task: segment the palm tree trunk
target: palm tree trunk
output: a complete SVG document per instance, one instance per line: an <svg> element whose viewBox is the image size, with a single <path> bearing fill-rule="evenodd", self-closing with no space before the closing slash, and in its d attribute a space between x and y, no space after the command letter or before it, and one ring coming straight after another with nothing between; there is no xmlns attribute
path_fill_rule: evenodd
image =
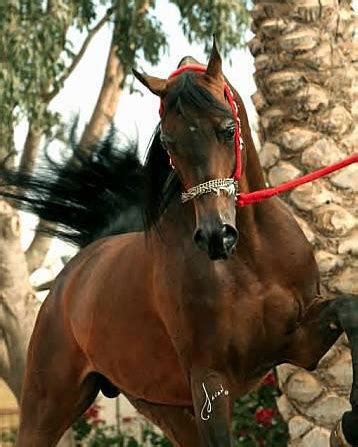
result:
<svg viewBox="0 0 358 447"><path fill-rule="evenodd" d="M325 0L294 0L287 2L276 0L256 0L252 12L254 37L250 44L251 51L255 58L257 93L252 97L259 116L260 137L262 145L260 156L269 184L274 185L344 158L353 152L358 133L354 128L357 109L353 110L354 84L356 73L353 56L353 36L354 20L351 1ZM337 292L357 293L353 279L357 272L357 263L353 257L357 252L357 234L354 229L354 193L358 188L358 166L354 165L328 177L298 188L285 197L314 247L322 278L322 292L334 296ZM331 429L349 406L348 398L352 377L350 356L346 341L344 338L326 355L315 372L311 373L285 364L277 369L283 394L278 402L280 410L289 426L290 446L328 446Z"/></svg>

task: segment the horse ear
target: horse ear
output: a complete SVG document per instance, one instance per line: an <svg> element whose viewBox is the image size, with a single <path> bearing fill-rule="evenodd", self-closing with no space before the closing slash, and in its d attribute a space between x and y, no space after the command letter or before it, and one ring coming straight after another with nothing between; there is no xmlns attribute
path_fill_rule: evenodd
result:
<svg viewBox="0 0 358 447"><path fill-rule="evenodd" d="M167 84L167 80L140 73L136 70L132 68L133 75L154 94L159 96L163 96L166 91Z"/></svg>
<svg viewBox="0 0 358 447"><path fill-rule="evenodd" d="M213 36L213 45L209 61L206 72L206 74L213 78L218 79L222 79L223 75L222 70L222 61L217 47L216 42L215 36Z"/></svg>

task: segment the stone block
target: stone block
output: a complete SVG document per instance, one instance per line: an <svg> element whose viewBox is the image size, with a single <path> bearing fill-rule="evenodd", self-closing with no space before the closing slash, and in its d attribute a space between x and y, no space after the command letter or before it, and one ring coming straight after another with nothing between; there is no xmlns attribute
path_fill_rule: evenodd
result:
<svg viewBox="0 0 358 447"><path fill-rule="evenodd" d="M314 400L323 392L323 388L319 381L312 375L308 372L300 370L294 374L290 377L286 385L286 389L288 394L290 398L300 403L308 404Z"/></svg>
<svg viewBox="0 0 358 447"><path fill-rule="evenodd" d="M338 268L343 266L344 262L344 261L341 256L339 256L323 250L319 250L316 254L316 259L321 273L327 273L333 271Z"/></svg>
<svg viewBox="0 0 358 447"><path fill-rule="evenodd" d="M266 83L270 89L270 93L275 95L281 97L285 96L294 92L303 85L305 84L304 76L301 72L292 70L281 70L281 71L273 73L267 77Z"/></svg>
<svg viewBox="0 0 358 447"><path fill-rule="evenodd" d="M295 411L291 404L285 395L281 395L277 400L277 407L279 412L285 421L287 421L295 415Z"/></svg>
<svg viewBox="0 0 358 447"><path fill-rule="evenodd" d="M285 115L285 114L284 110L283 110L278 107L271 107L263 112L260 116L261 123L264 128L266 129L274 127L280 125Z"/></svg>
<svg viewBox="0 0 358 447"><path fill-rule="evenodd" d="M330 203L332 204L324 205L313 210L317 223L320 228L325 231L334 233L337 236L341 236L345 235L349 232L355 227L357 222L355 217L346 209L336 204Z"/></svg>
<svg viewBox="0 0 358 447"><path fill-rule="evenodd" d="M323 138L318 140L313 144L305 149L302 155L302 163L306 166L315 169L328 166L333 163L337 162L345 158L346 155L339 149L334 141L327 138Z"/></svg>
<svg viewBox="0 0 358 447"><path fill-rule="evenodd" d="M349 235L345 238L340 240L338 247L338 253L341 254L347 254L358 255L358 229L356 229Z"/></svg>
<svg viewBox="0 0 358 447"><path fill-rule="evenodd" d="M348 131L352 124L352 116L342 105L336 106L323 116L321 122L322 128L323 130L333 134L337 134L341 136Z"/></svg>
<svg viewBox="0 0 358 447"><path fill-rule="evenodd" d="M332 365L326 369L326 374L330 384L337 387L344 389L348 393L351 388L353 378L352 367L352 360L351 355L349 350L344 350L340 355L336 362Z"/></svg>
<svg viewBox="0 0 358 447"><path fill-rule="evenodd" d="M312 182L301 186L293 190L290 195L290 198L297 207L302 210L307 211L311 210L319 206L332 202L333 198L333 194L329 191L322 185L317 182Z"/></svg>
<svg viewBox="0 0 358 447"><path fill-rule="evenodd" d="M306 415L314 419L317 424L324 426L328 428L332 428L335 423L341 418L343 413L351 408L351 407L347 399L345 399L337 395L332 393L328 393L321 398L317 400L306 408Z"/></svg>
<svg viewBox="0 0 358 447"><path fill-rule="evenodd" d="M296 96L296 100L300 105L302 109L310 111L315 111L322 108L327 108L329 101L326 91L322 88L318 86L313 84L309 84L309 85L305 87L298 91Z"/></svg>
<svg viewBox="0 0 358 447"><path fill-rule="evenodd" d="M285 384L288 378L298 370L298 368L290 364L283 364L278 366L277 365L276 369L278 376L279 382L281 387Z"/></svg>
<svg viewBox="0 0 358 447"><path fill-rule="evenodd" d="M344 168L330 178L331 182L336 186L340 188L346 189L350 189L355 192L358 192L358 164L356 163L351 165Z"/></svg>
<svg viewBox="0 0 358 447"><path fill-rule="evenodd" d="M301 437L311 429L312 429L313 425L310 421L303 417L298 415L289 420L288 426L290 437L293 441Z"/></svg>
<svg viewBox="0 0 358 447"><path fill-rule="evenodd" d="M307 51L311 50L316 46L319 41L320 37L318 31L310 27L307 26L300 29L287 34L281 38L279 42L282 50L290 52L296 52Z"/></svg>
<svg viewBox="0 0 358 447"><path fill-rule="evenodd" d="M310 431L304 436L302 440L298 445L300 447L329 447L329 445L330 431L320 427L315 427L314 429Z"/></svg>
<svg viewBox="0 0 358 447"><path fill-rule="evenodd" d="M276 164L280 157L280 151L279 147L275 144L268 142L266 142L263 146L260 152L259 157L261 165L265 168L269 168Z"/></svg>
<svg viewBox="0 0 358 447"><path fill-rule="evenodd" d="M291 180L297 177L301 174L301 171L291 164L290 162L281 161L269 171L268 178L271 185L275 186L287 181Z"/></svg>
<svg viewBox="0 0 358 447"><path fill-rule="evenodd" d="M308 129L298 127L294 127L280 133L275 139L275 141L289 151L293 151L294 152L299 151L305 148L313 143L319 134Z"/></svg>
<svg viewBox="0 0 358 447"><path fill-rule="evenodd" d="M337 291L342 293L353 294L358 294L358 267L348 267L344 270L332 280L329 284L330 288Z"/></svg>

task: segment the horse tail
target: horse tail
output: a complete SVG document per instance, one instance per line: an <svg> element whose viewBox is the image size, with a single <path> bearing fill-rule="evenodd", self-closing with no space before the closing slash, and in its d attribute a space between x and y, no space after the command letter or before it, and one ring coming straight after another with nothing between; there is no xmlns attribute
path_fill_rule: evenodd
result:
<svg viewBox="0 0 358 447"><path fill-rule="evenodd" d="M145 190L145 180L144 169L139 159L137 142L128 140L124 146L115 149L114 134L112 130L105 140L94 146L91 151L84 151L72 142L72 157L66 162L55 162L46 153L46 163L36 169L33 174L29 174L8 169L4 165L0 170L0 196L9 199L15 207L33 213L43 220L49 222L41 231L81 247L85 246L97 239L110 235L143 230L143 220L142 213Z"/></svg>

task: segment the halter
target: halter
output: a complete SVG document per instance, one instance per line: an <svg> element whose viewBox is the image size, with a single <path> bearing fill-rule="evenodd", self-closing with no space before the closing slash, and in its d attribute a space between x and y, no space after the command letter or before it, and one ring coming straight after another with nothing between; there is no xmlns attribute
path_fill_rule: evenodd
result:
<svg viewBox="0 0 358 447"><path fill-rule="evenodd" d="M277 186L246 193L239 193L239 187L238 183L240 179L242 171L241 160L241 152L243 145L241 137L241 124L238 115L238 106L236 102L232 90L225 82L224 89L225 96L228 101L231 108L234 119L235 127L234 140L236 159L236 165L233 174L231 178L217 179L210 180L195 186L182 193L181 198L183 203L205 194L212 193L219 195L223 193L229 196L234 195L236 198L236 206L241 207L254 204L295 188L306 183L310 182L334 172L347 166L358 162L358 154L355 153L340 161L284 183ZM168 77L170 79L179 75L185 71L192 71L202 73L206 72L206 67L194 64L189 64L179 68ZM161 102L159 113L162 118L164 111L163 101ZM175 169L174 163L170 160L171 166Z"/></svg>
<svg viewBox="0 0 358 447"><path fill-rule="evenodd" d="M212 193L219 195L223 193L229 196L237 196L239 192L239 187L238 182L241 176L242 169L241 162L241 152L243 143L241 137L241 125L238 113L238 106L236 102L232 91L226 82L224 88L224 93L232 111L235 129L234 130L234 143L236 158L236 165L231 178L217 179L213 179L190 188L186 192L182 192L181 199L183 203L205 194ZM194 64L189 64L181 67L176 70L170 75L168 79L171 79L186 71L192 71L202 73L206 73L206 67ZM164 106L162 101L161 101L159 113L162 118L164 111ZM173 168L175 168L172 160L170 158L170 163Z"/></svg>

